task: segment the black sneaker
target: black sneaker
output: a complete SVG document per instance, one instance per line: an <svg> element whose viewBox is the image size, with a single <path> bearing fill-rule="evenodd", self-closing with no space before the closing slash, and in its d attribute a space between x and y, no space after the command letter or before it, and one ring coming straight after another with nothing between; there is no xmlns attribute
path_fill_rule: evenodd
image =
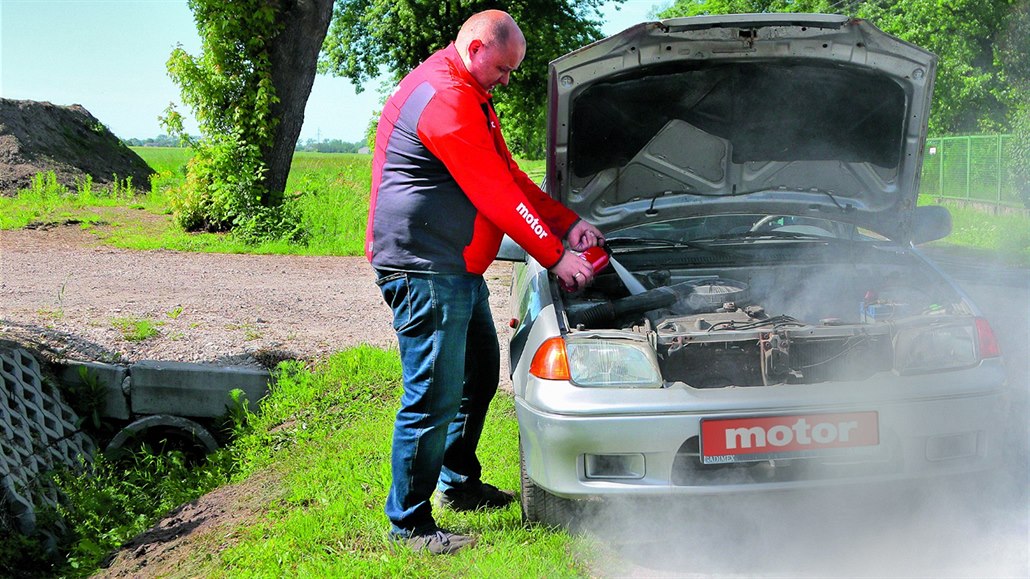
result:
<svg viewBox="0 0 1030 579"><path fill-rule="evenodd" d="M429 531L405 537L391 534L388 538L393 545L403 545L415 552L427 552L438 555L443 554L452 554L466 547L474 546L476 542L475 537L457 534L440 528L436 528Z"/></svg>
<svg viewBox="0 0 1030 579"><path fill-rule="evenodd" d="M489 509L505 507L514 501L515 497L513 493L500 490L492 485L484 483L478 485L471 488L442 492L438 491L435 496L435 506L442 508L446 508L456 511L473 511L481 509Z"/></svg>

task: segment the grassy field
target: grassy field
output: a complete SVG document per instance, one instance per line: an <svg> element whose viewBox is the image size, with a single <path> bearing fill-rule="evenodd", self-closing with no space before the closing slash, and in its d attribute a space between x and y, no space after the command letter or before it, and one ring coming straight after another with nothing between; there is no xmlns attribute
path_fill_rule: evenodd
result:
<svg viewBox="0 0 1030 579"><path fill-rule="evenodd" d="M1024 215L1016 213L1000 213L995 215L955 202L944 201L939 204L950 210L953 223L952 233L944 239L934 243L938 245L947 245L996 251L1003 261L1025 267L1030 267L1030 220ZM938 204L931 197L920 195L919 205Z"/></svg>
<svg viewBox="0 0 1030 579"><path fill-rule="evenodd" d="M303 226L309 234L309 241L303 245L275 241L250 246L225 234L185 233L173 224L168 208L171 192L183 182L190 153L185 149L143 147L134 149L158 172L148 187L107 191L82 182L74 191L62 187L41 174L33 187L12 198L0 197L0 229L14 229L30 225L72 223L92 232L106 244L138 250L158 249L230 253L336 255L361 255L370 187L370 157L366 155L303 153L296 154L287 184L287 195L296 199L303 216ZM934 243L997 251L1004 261L1030 267L1030 220L1023 215L993 215L954 203L944 202L953 215L954 228L951 236ZM543 177L543 161L522 161L522 166L535 181ZM929 196L920 196L920 204L935 203Z"/></svg>
<svg viewBox="0 0 1030 579"><path fill-rule="evenodd" d="M367 155L303 153L295 155L286 190L288 196L296 200L303 216L303 226L310 236L306 244L276 242L248 245L228 235L207 233L186 233L174 225L168 208L173 189L182 184L190 154L188 149L141 147L134 149L156 172L149 187L135 187L131 190L103 191L90 187L64 188L43 174L32 187L11 198L0 197L0 229L12 229L49 224L76 224L93 233L106 244L124 248L141 250L162 249L203 252L270 254L335 255L362 255L370 185L371 157ZM528 161L522 164L535 180L543 175L543 162Z"/></svg>

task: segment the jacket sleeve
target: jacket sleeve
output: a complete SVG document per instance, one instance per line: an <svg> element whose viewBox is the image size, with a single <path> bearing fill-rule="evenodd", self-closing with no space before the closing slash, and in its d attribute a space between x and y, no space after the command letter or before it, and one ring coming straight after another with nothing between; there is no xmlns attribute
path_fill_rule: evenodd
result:
<svg viewBox="0 0 1030 579"><path fill-rule="evenodd" d="M561 239L568 230L556 232L550 225L562 226L568 218L554 219L555 211L553 205L547 203L542 210L526 193L509 165L507 151L500 152L488 127L488 120L474 97L459 91L444 91L436 94L424 110L418 123L419 139L444 165L480 214L509 236L545 267L551 267L559 261L564 251ZM531 183L526 175L518 170L524 180ZM539 189L534 187L539 196L546 197Z"/></svg>
<svg viewBox="0 0 1030 579"><path fill-rule="evenodd" d="M560 238L564 239L572 227L579 219L576 213L570 210L562 204L542 191L515 162L507 148L506 144L502 143L510 170L517 184L541 215L548 225Z"/></svg>

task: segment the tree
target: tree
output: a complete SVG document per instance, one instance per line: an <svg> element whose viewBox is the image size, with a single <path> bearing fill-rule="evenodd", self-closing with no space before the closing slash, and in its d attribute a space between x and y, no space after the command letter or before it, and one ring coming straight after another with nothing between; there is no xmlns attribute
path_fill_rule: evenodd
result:
<svg viewBox="0 0 1030 579"><path fill-rule="evenodd" d="M223 230L241 226L260 236L278 233L266 230L269 223L284 224L280 210L292 156L303 123L304 109L317 69L317 59L332 16L332 0L188 0L204 45L199 56L190 56L180 47L175 50L167 63L170 76L180 86L183 101L192 109L200 127L201 139L194 143L195 155L189 166L186 184L176 204L177 220L188 229ZM169 129L187 140L179 113L172 106L163 120Z"/></svg>
<svg viewBox="0 0 1030 579"><path fill-rule="evenodd" d="M397 82L433 52L448 45L456 36L461 25L472 13L491 8L500 8L511 14L526 36L528 47L527 56L508 86L497 90L495 107L503 120L508 143L515 154L535 158L542 156L545 144L544 129L548 66L550 60L600 38L600 7L606 0L510 0L503 2L480 0L446 0L438 2L411 0L337 0L334 21L326 41L320 66L323 71L351 79L358 91L385 68Z"/></svg>
<svg viewBox="0 0 1030 579"><path fill-rule="evenodd" d="M934 0L897 0L892 2L866 2L859 9L857 15L870 21L886 32L936 53L940 59L934 89L934 105L930 121L930 133L937 134L1001 130L1006 127L1007 106L997 98L1005 81L993 57L993 44L1000 31L1011 0L951 0L945 3Z"/></svg>
<svg viewBox="0 0 1030 579"><path fill-rule="evenodd" d="M678 0L660 16L665 17L750 12L839 12L868 20L886 32L936 53L940 58L934 93L934 104L930 120L930 132L936 134L1003 129L1006 125L1007 106L1001 97L1005 82L993 54L993 43L1002 30L1011 0L890 0L830 2L825 0Z"/></svg>
<svg viewBox="0 0 1030 579"><path fill-rule="evenodd" d="M1014 5L1008 16L996 47L997 58L1001 65L1010 88L1003 96L1011 108L1010 122L1014 136L1014 144L1013 151L1014 165L1011 170L1025 206L1030 208L1030 53L1027 49L1027 40L1030 36L1030 0L1022 0Z"/></svg>
<svg viewBox="0 0 1030 579"><path fill-rule="evenodd" d="M825 13L843 11L842 6L852 5L859 2L833 2L829 0L677 0L673 5L660 12L659 17L668 18L704 15L760 13L790 12L795 13Z"/></svg>

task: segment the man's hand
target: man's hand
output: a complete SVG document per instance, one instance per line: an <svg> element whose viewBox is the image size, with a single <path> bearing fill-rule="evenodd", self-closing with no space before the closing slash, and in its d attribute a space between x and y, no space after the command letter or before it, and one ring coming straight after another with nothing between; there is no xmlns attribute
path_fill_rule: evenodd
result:
<svg viewBox="0 0 1030 579"><path fill-rule="evenodd" d="M549 271L556 275L565 287L573 292L583 288L593 279L594 275L592 266L584 259L577 254L566 250L557 264L551 267Z"/></svg>
<svg viewBox="0 0 1030 579"><path fill-rule="evenodd" d="M576 251L583 251L590 247L596 246L600 246L604 244L604 237L600 230L596 227L584 220L580 219L570 230L567 236L567 239L572 249Z"/></svg>

